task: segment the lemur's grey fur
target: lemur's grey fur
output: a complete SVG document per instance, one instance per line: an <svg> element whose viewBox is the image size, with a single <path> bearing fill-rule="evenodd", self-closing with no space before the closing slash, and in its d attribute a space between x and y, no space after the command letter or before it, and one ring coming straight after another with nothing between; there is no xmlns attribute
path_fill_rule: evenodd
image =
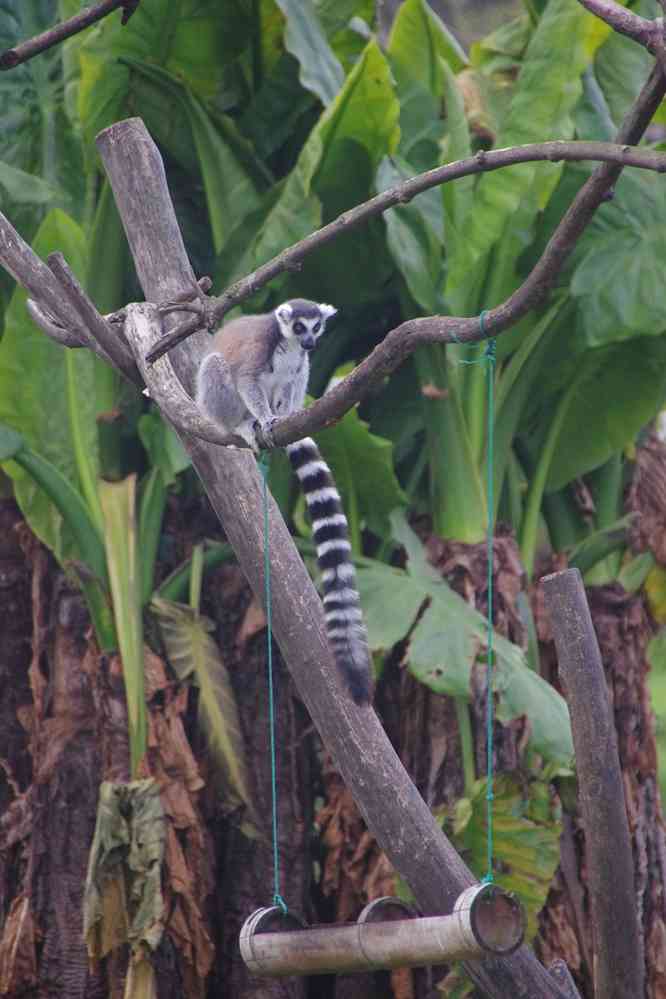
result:
<svg viewBox="0 0 666 999"><path fill-rule="evenodd" d="M197 402L201 410L226 432L241 437L257 451L257 430L268 437L276 420L303 407L309 375L309 352L324 331L326 321L338 311L330 305L294 298L277 307L272 313L241 317L226 324L217 332L200 366L197 378ZM337 662L355 701L364 703L370 700L372 688L370 660L348 537L348 526L334 480L315 443L310 437L286 446L287 453L303 490L311 521L324 593L323 597L328 637Z"/></svg>

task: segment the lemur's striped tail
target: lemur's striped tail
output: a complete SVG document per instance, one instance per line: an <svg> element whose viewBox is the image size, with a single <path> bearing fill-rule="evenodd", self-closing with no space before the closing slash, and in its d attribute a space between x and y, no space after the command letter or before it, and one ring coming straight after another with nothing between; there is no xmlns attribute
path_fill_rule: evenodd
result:
<svg viewBox="0 0 666 999"><path fill-rule="evenodd" d="M348 525L332 475L313 439L305 438L287 446L288 456L301 485L310 516L324 593L323 598L328 638L339 668L347 683L353 698L358 703L367 703L372 697L372 674L365 627L363 622L348 536Z"/></svg>

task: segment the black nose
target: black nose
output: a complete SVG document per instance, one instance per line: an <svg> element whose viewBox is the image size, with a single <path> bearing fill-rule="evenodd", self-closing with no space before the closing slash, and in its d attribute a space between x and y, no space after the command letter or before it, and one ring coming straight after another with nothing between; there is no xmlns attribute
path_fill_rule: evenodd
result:
<svg viewBox="0 0 666 999"><path fill-rule="evenodd" d="M301 344L302 348L306 351L311 351L315 346L315 337L310 334L301 337Z"/></svg>

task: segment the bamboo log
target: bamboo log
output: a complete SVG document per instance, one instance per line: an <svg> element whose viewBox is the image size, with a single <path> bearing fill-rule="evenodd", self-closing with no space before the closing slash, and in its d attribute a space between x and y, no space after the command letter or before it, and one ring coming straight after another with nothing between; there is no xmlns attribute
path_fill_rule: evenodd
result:
<svg viewBox="0 0 666 999"><path fill-rule="evenodd" d="M246 920L240 935L240 954L253 975L274 977L355 972L448 963L455 960L478 959L488 954L505 955L517 950L523 938L524 922L522 909L514 897L492 884L473 885L459 896L451 915L376 922L360 917L355 924L316 927L277 932L271 927L283 920L280 910L273 907L259 909Z"/></svg>
<svg viewBox="0 0 666 999"><path fill-rule="evenodd" d="M595 995L600 999L633 999L644 994L644 968L641 959L631 845L615 731L603 666L580 572L575 568L543 577L542 582L555 640L559 670L570 711L578 780L578 794L584 822L587 871L593 930Z"/></svg>

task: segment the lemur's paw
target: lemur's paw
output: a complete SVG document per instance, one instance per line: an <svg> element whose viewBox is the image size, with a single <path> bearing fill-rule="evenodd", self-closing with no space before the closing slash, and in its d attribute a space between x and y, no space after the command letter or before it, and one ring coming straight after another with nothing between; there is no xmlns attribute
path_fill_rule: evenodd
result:
<svg viewBox="0 0 666 999"><path fill-rule="evenodd" d="M273 428L278 421L278 417L272 417L261 424L255 420L254 429L255 437L259 448L269 450L275 448L275 443L273 439Z"/></svg>

